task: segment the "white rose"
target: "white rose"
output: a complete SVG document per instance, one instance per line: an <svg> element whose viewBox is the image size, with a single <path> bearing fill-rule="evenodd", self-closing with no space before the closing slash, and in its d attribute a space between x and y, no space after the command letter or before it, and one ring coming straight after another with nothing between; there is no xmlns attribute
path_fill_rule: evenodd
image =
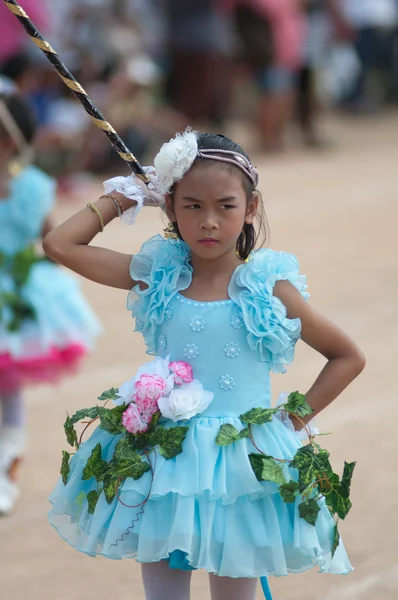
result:
<svg viewBox="0 0 398 600"><path fill-rule="evenodd" d="M158 402L160 410L163 416L174 421L187 420L203 412L209 405L213 399L214 394L203 389L202 385L198 380L194 380L190 383L181 385L167 396L160 398Z"/></svg>
<svg viewBox="0 0 398 600"><path fill-rule="evenodd" d="M165 381L166 387L163 394L169 394L174 386L174 379L173 375L170 371L169 366L170 357L169 356L164 359L157 357L154 360L144 364L138 369L134 377L120 386L117 399L112 402L116 405L129 404L133 401L133 396L136 392L135 385L136 381L138 381L142 375L147 374L151 375L154 374L160 377Z"/></svg>

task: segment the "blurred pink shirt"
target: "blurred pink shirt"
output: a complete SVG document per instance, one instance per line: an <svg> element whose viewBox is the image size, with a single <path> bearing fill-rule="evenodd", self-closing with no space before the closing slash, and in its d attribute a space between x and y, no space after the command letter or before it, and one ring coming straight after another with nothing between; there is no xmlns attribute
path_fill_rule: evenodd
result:
<svg viewBox="0 0 398 600"><path fill-rule="evenodd" d="M290 69L296 69L300 64L302 56L302 49L304 44L306 23L305 18L299 5L299 0L219 0L222 7L228 10L232 10L236 5L245 3L256 9L259 14L263 14L269 21L273 32L275 48L275 58L274 65L281 66Z"/></svg>
<svg viewBox="0 0 398 600"><path fill-rule="evenodd" d="M27 44L32 44L28 36L16 17L10 12L3 2L0 2L0 63L4 61L23 50ZM27 13L42 34L46 31L48 23L45 7L41 0L21 0L20 5Z"/></svg>

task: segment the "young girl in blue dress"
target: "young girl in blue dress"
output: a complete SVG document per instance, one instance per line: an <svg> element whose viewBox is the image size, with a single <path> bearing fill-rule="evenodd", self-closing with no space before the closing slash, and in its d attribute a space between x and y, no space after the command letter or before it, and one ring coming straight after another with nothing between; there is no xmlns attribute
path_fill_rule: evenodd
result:
<svg viewBox="0 0 398 600"><path fill-rule="evenodd" d="M99 400L113 400L112 410L97 406L81 412L66 423L69 441L78 448L72 459L65 451L61 479L51 496L50 521L62 537L81 552L115 559L134 558L141 563L146 600L188 600L192 569L208 570L212 600L254 600L258 577L266 587L266 576L301 572L315 566L322 572L347 573L352 569L341 540L334 545L335 523L322 496L313 493L308 501L318 518L303 517L296 470L288 465L303 447L299 430L309 431L308 421L329 405L364 368L364 356L348 336L307 304L306 281L293 254L254 248L259 235L256 218L262 214L261 197L257 191L258 173L243 149L225 136L187 131L163 146L155 160L149 190L133 176L106 181L105 194L47 235L43 247L50 257L91 280L101 284L129 290L127 305L154 361L141 367L131 381L102 395ZM270 372L282 373L293 360L295 344L300 338L328 360L306 396L312 410L288 418L268 418L271 403ZM132 221L142 205L163 206L171 222L166 239L156 236L146 242L134 257L89 244L117 214ZM100 418L100 424L85 442L79 445L72 425L82 416ZM277 482L287 481L284 493L294 489L291 499L282 498ZM184 438L180 449L176 451L178 433ZM273 475L267 470L271 460Z"/></svg>
<svg viewBox="0 0 398 600"><path fill-rule="evenodd" d="M7 513L13 508L19 494L17 471L25 449L26 425L26 410L21 391L25 386L34 383L53 382L75 370L84 355L90 350L99 331L99 324L79 289L77 282L67 273L35 251L35 244L51 227L50 216L55 200L55 181L29 163L35 126L28 108L9 81L0 77L0 407L1 411L0 430L0 514Z"/></svg>

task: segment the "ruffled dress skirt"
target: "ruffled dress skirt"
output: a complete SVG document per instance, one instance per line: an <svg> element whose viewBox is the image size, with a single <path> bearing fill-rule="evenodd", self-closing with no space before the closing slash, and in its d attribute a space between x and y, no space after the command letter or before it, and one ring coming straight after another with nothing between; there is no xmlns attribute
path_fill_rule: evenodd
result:
<svg viewBox="0 0 398 600"><path fill-rule="evenodd" d="M23 320L17 330L11 332L8 326L10 317L7 313L7 306L2 312L0 322L0 390L12 390L26 384L46 382L55 382L62 376L74 371L82 358L93 346L94 341L101 329L99 322L81 292L77 281L58 266L48 261L41 261L32 266L28 279L21 292L22 299L33 308L35 318ZM12 278L0 270L0 292L14 292Z"/></svg>
<svg viewBox="0 0 398 600"><path fill-rule="evenodd" d="M66 541L80 551L92 556L101 555L111 559L134 558L139 562L148 563L169 559L172 568L204 569L209 572L228 577L260 577L301 572L316 566L323 572L346 574L352 569L341 540L332 559L333 530L334 522L323 502L315 527L309 524L298 515L298 503L286 504L281 497L275 483L257 481L247 455L255 450L250 441L245 439L227 447L217 447L215 440L221 425L229 422L239 430L243 427L239 418L229 417L220 418L200 416L189 421L190 427L183 445L183 453L168 461L159 455L151 455L152 472L147 472L138 480L126 479L110 505L102 493L93 514L88 513L87 493L96 489L96 479L82 480L83 469L95 446L100 442L103 460L110 461L120 437L111 435L98 427L72 458L70 465L71 470L66 485L60 480L50 497L53 506L49 515L50 522ZM278 420L252 427L256 443L265 454L291 460L302 442ZM176 425L168 420L165 427Z"/></svg>

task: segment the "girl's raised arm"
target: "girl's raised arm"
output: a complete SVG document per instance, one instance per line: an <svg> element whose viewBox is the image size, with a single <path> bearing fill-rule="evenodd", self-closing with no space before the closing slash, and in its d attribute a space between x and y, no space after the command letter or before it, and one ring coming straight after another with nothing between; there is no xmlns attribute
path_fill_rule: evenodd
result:
<svg viewBox="0 0 398 600"><path fill-rule="evenodd" d="M90 208L86 207L48 233L43 240L43 249L50 258L86 278L95 282L112 287L129 290L135 285L140 283L132 280L129 271L132 255L118 252L104 248L88 245L101 230L101 222L99 214ZM117 216L115 208L107 197L101 197L94 205L101 215L104 227ZM113 195L118 198L126 210L137 203L114 191Z"/></svg>

